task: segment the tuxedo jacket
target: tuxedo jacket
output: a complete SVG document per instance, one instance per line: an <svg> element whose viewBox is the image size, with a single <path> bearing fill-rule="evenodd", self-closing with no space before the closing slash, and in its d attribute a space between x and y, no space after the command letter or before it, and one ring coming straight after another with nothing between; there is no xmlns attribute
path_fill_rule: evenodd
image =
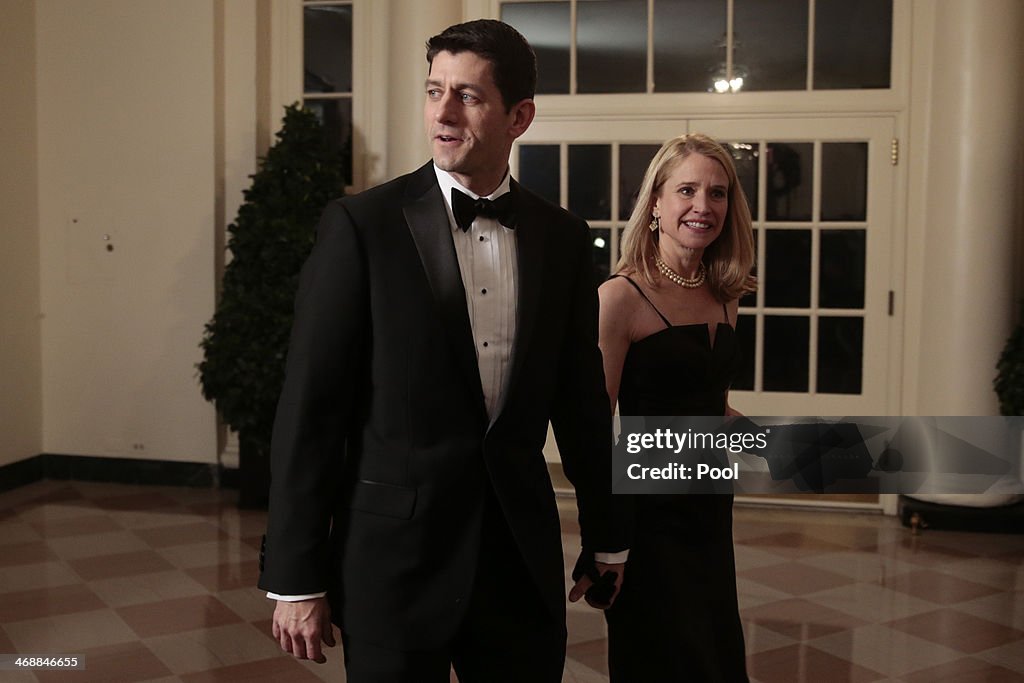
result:
<svg viewBox="0 0 1024 683"><path fill-rule="evenodd" d="M334 621L350 635L397 649L436 647L453 637L467 607L477 564L486 487L492 487L531 576L553 619L565 625L565 588L558 513L542 450L551 420L567 477L575 485L584 549L610 553L627 547L626 526L615 519L611 495L611 416L597 340L598 305L587 223L511 181L518 203L518 312L509 370L499 411L489 418L485 406L465 295L445 204L431 162L414 172L367 191L329 203L319 223L315 245L301 273L285 379L273 431L269 520L259 587L282 595L327 591Z"/></svg>

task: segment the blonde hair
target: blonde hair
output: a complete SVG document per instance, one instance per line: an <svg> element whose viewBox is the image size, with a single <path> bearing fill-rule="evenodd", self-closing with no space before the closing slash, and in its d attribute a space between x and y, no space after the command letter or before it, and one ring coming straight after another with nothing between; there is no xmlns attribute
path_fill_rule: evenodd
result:
<svg viewBox="0 0 1024 683"><path fill-rule="evenodd" d="M715 160L723 167L728 179L728 208L722 232L705 250L703 257L709 290L716 299L726 303L756 289L756 278L751 276L755 255L750 211L730 154L718 142L704 134L694 133L673 138L665 142L650 162L641 185L635 206L624 231L620 258L616 268L616 272L629 271L639 274L651 286L657 286L660 276L653 263L658 251L658 232L649 231L655 198L673 170L687 157L695 153Z"/></svg>

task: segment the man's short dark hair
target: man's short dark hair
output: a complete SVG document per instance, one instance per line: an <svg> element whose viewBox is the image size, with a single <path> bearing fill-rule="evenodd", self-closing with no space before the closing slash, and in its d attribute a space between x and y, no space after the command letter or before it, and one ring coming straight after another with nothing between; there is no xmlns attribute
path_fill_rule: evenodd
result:
<svg viewBox="0 0 1024 683"><path fill-rule="evenodd" d="M534 99L537 76L535 53L529 43L516 29L505 23L491 19L481 19L451 26L426 42L428 66L432 64L434 58L441 50L456 54L463 52L471 52L491 63L494 81L501 94L507 111L511 110L512 106L524 99Z"/></svg>

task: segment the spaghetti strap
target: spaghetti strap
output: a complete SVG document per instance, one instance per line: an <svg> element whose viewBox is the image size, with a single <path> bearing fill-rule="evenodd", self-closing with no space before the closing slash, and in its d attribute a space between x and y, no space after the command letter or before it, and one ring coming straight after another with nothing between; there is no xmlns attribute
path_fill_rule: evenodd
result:
<svg viewBox="0 0 1024 683"><path fill-rule="evenodd" d="M672 324L668 320L653 303L649 298L642 290L639 285L628 276L619 274L614 274L609 279L620 277L624 279L631 284L662 320L667 327L671 328Z"/></svg>

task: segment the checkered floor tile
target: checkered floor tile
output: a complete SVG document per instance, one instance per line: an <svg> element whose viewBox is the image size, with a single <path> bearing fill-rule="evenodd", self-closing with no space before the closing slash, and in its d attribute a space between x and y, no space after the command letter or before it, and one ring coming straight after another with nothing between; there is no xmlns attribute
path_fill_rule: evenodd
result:
<svg viewBox="0 0 1024 683"><path fill-rule="evenodd" d="M256 588L256 553L266 514L236 509L232 492L181 488L45 481L0 494L0 654L80 654L86 658L86 671L1 672L3 681L179 681L189 683L225 681L345 681L338 651L330 651L327 665L302 664L281 653L268 632L273 605ZM738 584L751 681L785 683L835 681L1024 681L1024 537L929 530L914 537L894 519L870 514L737 507L735 517ZM605 630L602 615L577 604L569 606L569 647L564 682L607 682ZM566 566L574 560L579 541L573 501L562 499Z"/></svg>

